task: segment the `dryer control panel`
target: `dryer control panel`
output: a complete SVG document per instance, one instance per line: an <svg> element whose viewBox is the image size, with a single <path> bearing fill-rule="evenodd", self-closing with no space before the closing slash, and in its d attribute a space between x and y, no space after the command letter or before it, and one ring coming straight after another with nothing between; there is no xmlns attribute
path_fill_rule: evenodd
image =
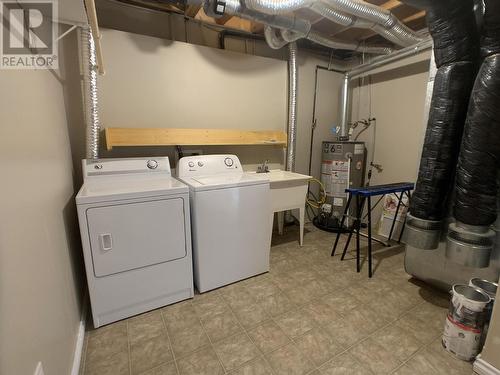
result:
<svg viewBox="0 0 500 375"><path fill-rule="evenodd" d="M242 174L243 170L239 159L236 155L227 154L223 155L208 155L188 156L180 159L177 166L177 177L185 177L204 176L225 173Z"/></svg>
<svg viewBox="0 0 500 375"><path fill-rule="evenodd" d="M124 175L147 174L161 174L164 176L170 176L171 172L168 157L152 157L150 158L129 158L115 159L111 158L107 159L99 159L95 160L91 159L84 159L82 162L82 166L84 179L100 176L109 175Z"/></svg>

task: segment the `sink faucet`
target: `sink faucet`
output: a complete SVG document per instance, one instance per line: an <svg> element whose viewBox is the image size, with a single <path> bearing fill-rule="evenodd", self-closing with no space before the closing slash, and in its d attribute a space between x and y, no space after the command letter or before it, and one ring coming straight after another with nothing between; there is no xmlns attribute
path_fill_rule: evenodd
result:
<svg viewBox="0 0 500 375"><path fill-rule="evenodd" d="M265 160L257 169L257 173L268 173L269 171L269 166L267 165L269 161L270 160Z"/></svg>

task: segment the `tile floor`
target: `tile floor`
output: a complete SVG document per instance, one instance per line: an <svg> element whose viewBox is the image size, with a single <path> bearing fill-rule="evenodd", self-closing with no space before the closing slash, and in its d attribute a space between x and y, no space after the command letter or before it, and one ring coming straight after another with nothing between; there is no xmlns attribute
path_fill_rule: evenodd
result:
<svg viewBox="0 0 500 375"><path fill-rule="evenodd" d="M360 274L355 273L355 261L351 258L341 262L339 256L329 257L333 236L308 225L303 248L298 246L296 230L290 227L284 237L275 236L271 254L271 269L269 273L236 283L176 304L87 332L81 369L81 375L169 375L214 374L275 375L392 374L472 374L472 366L453 357L442 349L440 339L448 302L447 295L434 290L411 278L405 273L403 263L404 254L401 247L381 249L375 253L375 274L371 280L367 278L365 264Z"/></svg>

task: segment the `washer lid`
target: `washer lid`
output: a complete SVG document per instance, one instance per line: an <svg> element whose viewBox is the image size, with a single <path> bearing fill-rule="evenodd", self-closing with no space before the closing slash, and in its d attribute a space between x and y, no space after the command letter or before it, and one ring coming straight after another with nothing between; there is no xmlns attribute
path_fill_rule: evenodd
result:
<svg viewBox="0 0 500 375"><path fill-rule="evenodd" d="M223 174L194 177L181 180L195 189L195 191L222 189L231 187L252 186L252 185L269 184L269 179L267 176L263 176L247 173L243 173L239 174Z"/></svg>
<svg viewBox="0 0 500 375"><path fill-rule="evenodd" d="M188 192L188 187L181 182L169 176L107 176L109 177L95 178L90 180L86 180L76 197L76 204L84 204L98 202L113 201L125 199L143 198L170 195Z"/></svg>

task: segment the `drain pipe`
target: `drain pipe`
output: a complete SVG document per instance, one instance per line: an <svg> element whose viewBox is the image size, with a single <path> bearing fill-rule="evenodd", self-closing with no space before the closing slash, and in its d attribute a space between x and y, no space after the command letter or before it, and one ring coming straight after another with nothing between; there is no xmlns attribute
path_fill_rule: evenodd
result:
<svg viewBox="0 0 500 375"><path fill-rule="evenodd" d="M287 147L286 170L294 172L295 168L296 141L297 133L297 105L298 107L297 98L298 77L297 54L297 46L295 42L293 42L288 45L289 52L288 69L289 76L288 85L288 114Z"/></svg>
<svg viewBox="0 0 500 375"><path fill-rule="evenodd" d="M82 61L84 72L83 77L84 93L83 97L85 111L86 133L86 159L98 159L99 155L99 139L100 125L98 111L97 76L97 62L95 46L93 36L90 28L81 28L80 36L81 40Z"/></svg>

